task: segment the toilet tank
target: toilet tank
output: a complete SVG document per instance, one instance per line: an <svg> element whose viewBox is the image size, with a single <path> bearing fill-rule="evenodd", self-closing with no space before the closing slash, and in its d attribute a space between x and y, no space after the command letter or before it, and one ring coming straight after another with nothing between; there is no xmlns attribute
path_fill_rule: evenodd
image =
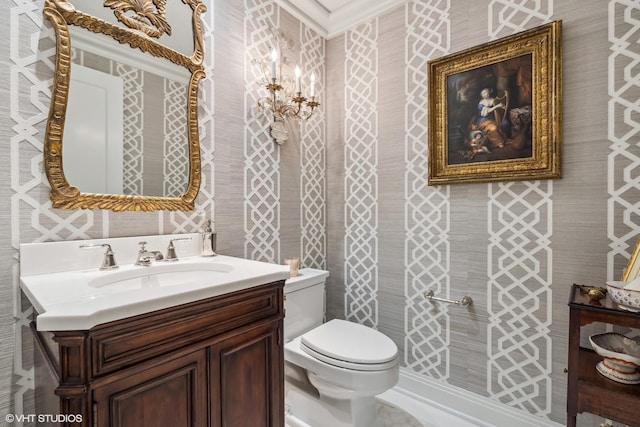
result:
<svg viewBox="0 0 640 427"><path fill-rule="evenodd" d="M325 312L325 283L326 279L329 275L329 271L306 268L299 270L299 276L287 279L284 289L284 305L285 309L284 330L285 340L288 341L306 332L323 323Z"/></svg>

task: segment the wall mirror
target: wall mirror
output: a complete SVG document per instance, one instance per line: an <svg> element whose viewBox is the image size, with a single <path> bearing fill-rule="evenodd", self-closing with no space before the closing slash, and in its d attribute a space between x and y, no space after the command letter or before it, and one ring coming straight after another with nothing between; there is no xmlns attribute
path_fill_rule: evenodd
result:
<svg viewBox="0 0 640 427"><path fill-rule="evenodd" d="M201 182L200 149L198 127L198 86L203 76L203 38L200 16L207 10L200 0L109 0L91 1L45 0L43 14L52 23L56 37L55 75L44 145L45 171L51 187L50 197L54 207L63 209L100 208L117 211L192 210Z"/></svg>

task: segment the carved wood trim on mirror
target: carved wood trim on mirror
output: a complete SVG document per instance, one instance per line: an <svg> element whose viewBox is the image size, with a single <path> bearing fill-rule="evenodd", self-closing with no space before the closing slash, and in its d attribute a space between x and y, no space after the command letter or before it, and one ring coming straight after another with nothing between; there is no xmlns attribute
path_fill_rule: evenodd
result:
<svg viewBox="0 0 640 427"><path fill-rule="evenodd" d="M51 187L50 198L55 208L68 209L84 208L89 209L99 208L117 211L192 210L201 182L201 167L198 125L198 90L200 80L204 78L203 63L204 57L202 24L199 16L207 10L200 0L181 0L192 10L193 50L192 54L185 54L150 38L147 29L132 29L119 26L118 22L112 23L78 10L68 0L45 0L43 14L51 23L56 33L56 61L49 115L45 133L44 150L45 171ZM107 194L84 192L68 182L63 165L63 140L71 80L72 64L71 35L69 26L74 26L111 37L125 46L140 50L143 54L166 59L179 66L187 69L190 75L186 88L186 104L184 108L186 119L185 152L189 162L186 189L179 197L153 196L134 194ZM155 2L147 1L149 7L156 7ZM173 31L185 29L187 25L181 25ZM127 12L120 6L119 15ZM165 8L157 12L164 15ZM154 24L154 19L149 19L150 25ZM110 11L105 2L104 7ZM169 34L171 30L162 32Z"/></svg>

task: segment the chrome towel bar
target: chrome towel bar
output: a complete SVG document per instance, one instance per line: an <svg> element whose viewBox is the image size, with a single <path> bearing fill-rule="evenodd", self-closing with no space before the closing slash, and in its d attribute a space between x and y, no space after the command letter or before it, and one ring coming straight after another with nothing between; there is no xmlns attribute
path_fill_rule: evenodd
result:
<svg viewBox="0 0 640 427"><path fill-rule="evenodd" d="M437 301L454 304L456 305L469 306L473 304L472 298L468 296L464 296L461 300L454 300L442 298L434 296L434 290L430 290L425 292L424 297L432 301Z"/></svg>

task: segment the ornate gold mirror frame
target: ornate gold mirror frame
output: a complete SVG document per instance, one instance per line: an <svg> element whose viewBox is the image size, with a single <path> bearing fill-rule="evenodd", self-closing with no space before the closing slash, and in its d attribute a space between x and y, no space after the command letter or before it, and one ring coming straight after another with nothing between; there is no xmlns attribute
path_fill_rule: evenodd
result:
<svg viewBox="0 0 640 427"><path fill-rule="evenodd" d="M206 6L199 0L181 0L191 7L194 39L194 50L191 56L184 55L151 39L164 32L168 33L163 0L130 1L126 0L105 0L104 6L113 8L119 20L134 29L120 27L77 10L68 0L45 0L43 15L52 23L56 36L56 55L55 74L44 144L44 159L46 175L51 186L50 198L55 208L68 209L83 208L87 209L100 208L119 211L186 210L193 210L195 199L199 191L201 179L201 165L198 126L198 88L200 80L205 76L203 64L204 55L202 29L200 15L206 11ZM62 155L62 144L70 81L71 63L71 40L68 25L75 25L95 33L111 36L119 42L157 57L165 58L178 65L186 67L192 74L188 85L186 112L188 135L189 176L186 191L179 197L165 197L111 194L82 193L79 189L69 184L64 174ZM127 20L125 14L142 4L145 8L141 12L147 19L147 23L141 24L139 19Z"/></svg>

